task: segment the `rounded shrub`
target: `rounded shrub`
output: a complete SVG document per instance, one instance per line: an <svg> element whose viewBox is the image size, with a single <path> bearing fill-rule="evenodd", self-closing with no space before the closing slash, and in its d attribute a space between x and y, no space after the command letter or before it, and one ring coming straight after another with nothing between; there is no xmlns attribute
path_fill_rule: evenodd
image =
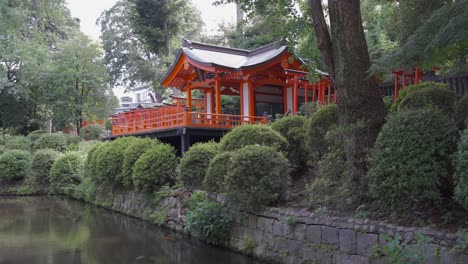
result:
<svg viewBox="0 0 468 264"><path fill-rule="evenodd" d="M223 151L233 151L244 147L250 145L260 145L269 146L274 148L280 151L287 151L288 144L286 139L280 134L269 126L257 124L253 125L249 124L250 125L244 125L238 126L228 133L222 138L220 142L220 146Z"/></svg>
<svg viewBox="0 0 468 264"><path fill-rule="evenodd" d="M415 109L427 107L432 107L436 108L440 110L447 115L452 116L454 111L454 105L456 97L452 91L446 88L436 87L427 88L415 91L407 95L401 102L398 109L399 110L407 108Z"/></svg>
<svg viewBox="0 0 468 264"><path fill-rule="evenodd" d="M118 183L121 178L122 170L124 159L124 154L130 142L137 139L134 137L121 137L113 141L108 144L103 145L100 148L99 154L97 156L97 161L95 169L95 179L99 182L103 182L113 184Z"/></svg>
<svg viewBox="0 0 468 264"><path fill-rule="evenodd" d="M102 125L92 124L94 125L89 125L85 127L81 127L79 135L85 140L100 140L104 133L104 128Z"/></svg>
<svg viewBox="0 0 468 264"><path fill-rule="evenodd" d="M231 160L228 173L225 180L225 194L227 199L234 205L245 207L255 207L260 205L269 204L280 200L287 190L289 182L289 162L281 153L277 152L275 148L263 146L250 145L236 151Z"/></svg>
<svg viewBox="0 0 468 264"><path fill-rule="evenodd" d="M466 127L466 123L468 119L468 94L465 94L465 95L458 99L455 104L454 109L454 117L455 123L459 129L465 129Z"/></svg>
<svg viewBox="0 0 468 264"><path fill-rule="evenodd" d="M51 149L41 149L37 151L32 155L31 168L31 176L37 181L42 182L48 180L50 173L51 168L54 162L61 154L61 153Z"/></svg>
<svg viewBox="0 0 468 264"><path fill-rule="evenodd" d="M371 164L369 175L370 194L382 204L391 207L398 207L404 198L419 202L437 201L440 197L440 193L439 184L441 180L449 175L450 156L453 152L457 134L456 130L445 115L438 110L427 108L423 109L410 109L404 110L390 116L387 122L383 127L371 152Z"/></svg>
<svg viewBox="0 0 468 264"><path fill-rule="evenodd" d="M281 119L277 120L271 124L272 128L286 138L288 142L288 158L291 163L295 169L303 169L306 165L308 155L307 154L307 150L304 143L305 139L305 129L304 125L307 119L303 116L289 116Z"/></svg>
<svg viewBox="0 0 468 264"><path fill-rule="evenodd" d="M33 142L35 141L44 134L48 133L44 130L36 130L31 132L26 136Z"/></svg>
<svg viewBox="0 0 468 264"><path fill-rule="evenodd" d="M207 169L205 177L203 183L203 189L208 192L215 193L222 193L224 190L224 184L225 178L228 172L229 172L229 168L231 163L231 159L234 155L235 152L222 152L214 156L211 160Z"/></svg>
<svg viewBox="0 0 468 264"><path fill-rule="evenodd" d="M322 107L317 110L307 121L305 125L305 132L306 146L308 150L310 159L315 164L328 152L329 144L326 139L325 136L332 128L338 124L338 108L336 104L331 104Z"/></svg>
<svg viewBox="0 0 468 264"><path fill-rule="evenodd" d="M62 152L66 150L67 146L66 140L64 136L65 135L55 133L53 134L45 134L35 141L33 146L34 150L43 149L47 149L45 148L51 149Z"/></svg>
<svg viewBox="0 0 468 264"><path fill-rule="evenodd" d="M81 137L68 134L63 134L64 138L65 136L66 144L68 145L72 145L76 144L76 145L80 143L82 140L82 138Z"/></svg>
<svg viewBox="0 0 468 264"><path fill-rule="evenodd" d="M159 187L168 183L175 177L176 173L177 163L178 161L175 153L175 149L171 146L166 144L159 144L149 149L142 155L139 158L135 163L132 176L133 184L138 191L151 192L157 190Z"/></svg>
<svg viewBox="0 0 468 264"><path fill-rule="evenodd" d="M29 138L22 136L12 136L10 137L6 137L5 140L5 149L12 150L19 150L30 151L31 147L31 141Z"/></svg>
<svg viewBox="0 0 468 264"><path fill-rule="evenodd" d="M143 138L136 138L129 142L127 147L124 153L124 158L122 166L122 172L119 181L123 186L128 187L132 186L132 174L135 163L141 155L151 148L161 143L157 139Z"/></svg>
<svg viewBox="0 0 468 264"><path fill-rule="evenodd" d="M209 142L207 143L199 143L192 145L181 160L178 168L179 174L179 180L186 186L190 186L196 188L202 188L203 183L206 173L207 169L212 158L219 152L218 148L218 144L214 142Z"/></svg>
<svg viewBox="0 0 468 264"><path fill-rule="evenodd" d="M49 179L51 192L56 194L65 193L68 188L81 182L81 178L83 170L83 163L81 158L79 154L75 152L70 152L63 155L56 160L53 164L50 173Z"/></svg>
<svg viewBox="0 0 468 264"><path fill-rule="evenodd" d="M96 177L97 158L102 150L104 150L105 146L104 145L110 144L106 142L107 143L97 142L87 153L86 160L84 166L84 175L91 178L95 179ZM90 141L83 141L86 142L92 142Z"/></svg>
<svg viewBox="0 0 468 264"><path fill-rule="evenodd" d="M8 150L3 153L0 157L0 180L10 182L8 181L20 180L25 178L28 176L30 164L31 156L29 152L21 150Z"/></svg>
<svg viewBox="0 0 468 264"><path fill-rule="evenodd" d="M460 204L466 209L468 210L468 129L465 129L458 144L458 149L455 155L454 161L455 167L455 200Z"/></svg>
<svg viewBox="0 0 468 264"><path fill-rule="evenodd" d="M397 100L391 105L390 110L392 112L396 112L399 108L400 103L410 94L416 91L423 90L429 88L443 88L448 89L448 85L443 83L433 82L422 82L416 85L410 85L406 86L404 90L400 91Z"/></svg>

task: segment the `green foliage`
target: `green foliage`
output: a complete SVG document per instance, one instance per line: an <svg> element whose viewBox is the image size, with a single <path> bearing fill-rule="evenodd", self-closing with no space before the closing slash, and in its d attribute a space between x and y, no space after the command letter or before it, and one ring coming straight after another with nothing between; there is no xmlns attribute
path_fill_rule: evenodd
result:
<svg viewBox="0 0 468 264"><path fill-rule="evenodd" d="M379 256L386 256L391 263L399 264L414 263L422 264L427 263L429 256L424 252L427 251L428 244L431 240L425 238L421 233L416 233L416 239L415 243L411 245L398 234L393 238L383 234L382 237L385 241L385 243L379 244L375 249L374 255Z"/></svg>
<svg viewBox="0 0 468 264"><path fill-rule="evenodd" d="M454 109L454 117L455 123L459 129L465 129L466 127L468 115L468 94L466 94L460 98L458 98L455 104Z"/></svg>
<svg viewBox="0 0 468 264"><path fill-rule="evenodd" d="M244 237L246 238L243 238L240 244L240 247L244 253L245 252L248 255L253 255L254 252L257 247L258 246L256 241L248 237Z"/></svg>
<svg viewBox="0 0 468 264"><path fill-rule="evenodd" d="M8 150L3 153L0 157L0 181L7 181L7 182L11 181L24 179L28 176L30 165L31 156L28 152L21 150Z"/></svg>
<svg viewBox="0 0 468 264"><path fill-rule="evenodd" d="M454 156L455 172L455 185L456 183L455 192L455 200L459 203L466 209L468 210L468 129L465 129L462 135L458 144L458 149Z"/></svg>
<svg viewBox="0 0 468 264"><path fill-rule="evenodd" d="M369 172L370 188L371 195L384 205L392 207L402 206L402 199L407 198L418 202L433 201L438 201L440 197L439 183L441 179L449 175L450 161L450 156L453 152L457 134L455 129L446 116L439 111L430 109L419 109L415 110L404 110L390 116L378 137L371 155L371 167Z"/></svg>
<svg viewBox="0 0 468 264"><path fill-rule="evenodd" d="M385 96L383 99L385 107L388 110L386 111L390 111L392 108L393 103L394 101L392 97L390 96Z"/></svg>
<svg viewBox="0 0 468 264"><path fill-rule="evenodd" d="M219 244L227 240L228 240L233 222L232 216L229 210L220 203L209 199L202 193L198 193L194 192L190 198L189 207L186 218L186 229L196 236L198 236L214 244Z"/></svg>
<svg viewBox="0 0 468 264"><path fill-rule="evenodd" d="M66 140L63 134L59 134L53 133L55 134L45 134L40 137L34 143L33 148L34 150L45 149L47 148L62 152L66 151L67 145Z"/></svg>
<svg viewBox="0 0 468 264"><path fill-rule="evenodd" d="M90 177L94 179L96 177L97 169L98 155L99 157L100 152L104 150L105 146L102 146L110 143L105 143L99 142L93 146L88 152L84 168L84 174L86 177Z"/></svg>
<svg viewBox="0 0 468 264"><path fill-rule="evenodd" d="M447 84L440 83L436 82L422 82L417 85L410 85L406 86L405 90L400 91L397 100L392 104L391 109L390 107L391 112L396 112L399 108L399 106L404 99L410 94L416 91L422 90L430 88L443 88L448 89L448 88Z"/></svg>
<svg viewBox="0 0 468 264"><path fill-rule="evenodd" d="M88 154L91 150L95 148L95 146L100 144L102 142L100 141L95 140L91 140L89 141L81 141L77 146L77 151L81 154L83 158L86 158Z"/></svg>
<svg viewBox="0 0 468 264"><path fill-rule="evenodd" d="M122 166L122 172L119 181L123 186L128 187L132 186L132 178L133 168L135 163L141 155L151 148L161 143L157 139L143 138L136 138L130 141L124 153L124 158Z"/></svg>
<svg viewBox="0 0 468 264"><path fill-rule="evenodd" d="M308 187L310 203L313 208L329 208L327 207L338 209L347 208L348 203L347 199L351 197L352 193L348 189L343 187L341 182L335 181L329 178L319 177L312 182Z"/></svg>
<svg viewBox="0 0 468 264"><path fill-rule="evenodd" d="M121 182L122 178L122 171L124 159L124 155L127 148L131 141L137 140L133 137L121 137L107 144L104 144L99 147L99 153L94 153L93 158L97 159L96 161L94 175L92 173L91 176L99 183L107 183L112 184ZM91 162L91 166L95 166Z"/></svg>
<svg viewBox="0 0 468 264"><path fill-rule="evenodd" d="M291 164L295 169L299 170L303 169L306 165L308 156L307 154L307 150L304 143L305 141L305 130L304 125L306 121L306 118L302 116L290 116L277 120L271 124L272 128L286 138L288 142L288 158Z"/></svg>
<svg viewBox="0 0 468 264"><path fill-rule="evenodd" d="M167 218L167 214L164 212L152 212L154 213L150 214L149 218L152 223L155 224L161 225L165 223L165 221Z"/></svg>
<svg viewBox="0 0 468 264"><path fill-rule="evenodd" d="M14 150L14 149L19 150L30 151L31 145L31 141L29 138L22 136L12 136L10 137L6 137L5 140L5 149Z"/></svg>
<svg viewBox="0 0 468 264"><path fill-rule="evenodd" d="M219 148L217 142L209 142L207 143L199 143L192 145L181 160L178 168L179 172L179 176L178 179L183 182L185 186L190 186L196 188L202 188L203 182L210 162L215 155L219 152Z"/></svg>
<svg viewBox="0 0 468 264"><path fill-rule="evenodd" d="M228 133L222 138L220 142L220 146L223 151L233 151L244 147L250 145L260 145L269 146L274 148L279 151L286 151L288 146L287 140L277 132L270 127L265 125L246 125L238 126Z"/></svg>
<svg viewBox="0 0 468 264"><path fill-rule="evenodd" d="M86 202L91 203L94 201L96 192L96 185L92 178L86 177L84 178L83 178L81 183L77 184L72 184L66 187L64 187L65 193L70 194L74 199L81 200Z"/></svg>
<svg viewBox="0 0 468 264"><path fill-rule="evenodd" d="M58 194L66 193L68 189L72 186L80 183L81 181L83 170L83 163L81 158L79 154L74 152L70 152L63 155L56 160L53 164L50 172L50 176L49 180L50 184L50 189L51 193Z"/></svg>
<svg viewBox="0 0 468 264"><path fill-rule="evenodd" d="M34 152L32 157L31 166L31 175L36 181L40 182L47 181L49 177L51 168L54 162L61 154L60 152L50 149L41 149Z"/></svg>
<svg viewBox="0 0 468 264"><path fill-rule="evenodd" d="M327 105L320 108L308 119L305 126L306 128L306 145L312 162L315 163L319 161L326 153L329 145L325 139L326 133L334 126L338 124L338 107L333 104L331 105Z"/></svg>
<svg viewBox="0 0 468 264"><path fill-rule="evenodd" d="M81 141L82 143L82 138L78 136L74 136L69 134L63 134L64 138L65 136L66 144L69 145L78 145Z"/></svg>
<svg viewBox="0 0 468 264"><path fill-rule="evenodd" d="M80 129L80 137L81 137L85 140L100 140L104 133L104 127L100 125L96 124L91 124L93 125L89 125Z"/></svg>
<svg viewBox="0 0 468 264"><path fill-rule="evenodd" d="M233 205L241 207L254 207L279 201L283 198L289 183L289 162L283 155L271 147L250 145L236 151L235 155L231 159L228 173L225 182L225 194L227 199Z"/></svg>
<svg viewBox="0 0 468 264"><path fill-rule="evenodd" d="M231 158L234 156L235 152L222 152L213 157L209 164L203 183L203 187L207 192L216 193L222 193L224 190L224 184L225 178L228 173L231 162Z"/></svg>
<svg viewBox="0 0 468 264"><path fill-rule="evenodd" d="M142 155L138 159L135 163L132 176L133 184L138 191L149 192L157 190L160 186L164 185L174 179L176 174L176 169L178 161L173 147L166 144L159 144L149 149Z"/></svg>
<svg viewBox="0 0 468 264"><path fill-rule="evenodd" d="M299 109L300 112L303 113L304 116L308 118L309 117L314 113L317 108L317 104L314 102L307 102L303 104L302 104L300 108Z"/></svg>
<svg viewBox="0 0 468 264"><path fill-rule="evenodd" d="M440 110L451 117L454 111L454 105L456 97L452 91L446 88L429 87L429 88L418 90L411 93L406 96L401 102L399 106L398 110L401 111L401 109L410 108L414 109L427 107L431 107L436 108Z"/></svg>
<svg viewBox="0 0 468 264"><path fill-rule="evenodd" d="M44 130L36 130L31 132L26 136L32 141L30 142L32 142L36 141L38 138L42 136L42 135L48 133Z"/></svg>

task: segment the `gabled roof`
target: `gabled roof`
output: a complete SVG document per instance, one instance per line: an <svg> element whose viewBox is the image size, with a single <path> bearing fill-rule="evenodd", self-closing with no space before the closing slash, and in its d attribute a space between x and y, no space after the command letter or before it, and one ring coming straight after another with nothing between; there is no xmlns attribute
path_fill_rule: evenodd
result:
<svg viewBox="0 0 468 264"><path fill-rule="evenodd" d="M183 39L183 46L179 51L178 55L172 66L160 82L164 85L182 86L185 81L183 77L190 75L190 72L197 71L197 68L213 72L217 70L232 72L240 72L244 70L253 69L277 60L284 59L285 54L289 56L288 49L284 41L277 42L252 50L248 50L224 47L201 43ZM303 64L301 60L297 60L299 64Z"/></svg>
<svg viewBox="0 0 468 264"><path fill-rule="evenodd" d="M279 56L284 52L287 51L287 47L283 41L270 44L253 50L249 50L230 48L195 42L184 39L183 42L184 47L180 51L191 59L203 65L217 67L215 66L233 69L238 69L256 66L257 65L271 60Z"/></svg>

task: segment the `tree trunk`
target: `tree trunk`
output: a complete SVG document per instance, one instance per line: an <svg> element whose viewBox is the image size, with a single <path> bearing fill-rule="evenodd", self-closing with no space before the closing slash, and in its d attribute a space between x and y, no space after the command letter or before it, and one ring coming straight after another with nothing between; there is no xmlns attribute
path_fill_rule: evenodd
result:
<svg viewBox="0 0 468 264"><path fill-rule="evenodd" d="M383 102L374 80L368 76L368 70L371 65L362 24L359 0L329 0L331 41L327 40L328 31L324 24L323 12L317 9L321 4L321 0L310 0L314 21L314 28L318 38L317 43L322 43L322 47L319 46L323 59L326 64L330 63L330 73L334 86L338 91L339 124L345 128L355 130L344 132L344 148L347 160L350 165L349 171L351 176L348 182L350 186L363 190L367 189L367 156L370 149L373 145L383 123L386 113ZM355 126L361 122L364 126L357 131ZM331 62L327 62L327 55L331 57ZM328 50L331 45L331 51Z"/></svg>

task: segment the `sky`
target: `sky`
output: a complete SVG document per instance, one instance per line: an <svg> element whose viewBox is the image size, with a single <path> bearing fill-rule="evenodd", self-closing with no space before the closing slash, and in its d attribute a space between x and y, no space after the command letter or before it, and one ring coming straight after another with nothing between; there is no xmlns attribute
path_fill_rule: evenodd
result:
<svg viewBox="0 0 468 264"><path fill-rule="evenodd" d="M100 28L96 25L96 21L104 10L110 9L118 0L67 0L72 16L80 19L81 30L95 40L99 40ZM223 6L214 7L212 4L215 0L192 0L192 2L201 12L203 20L205 24L205 31L211 35L215 33L218 25L222 22L229 22L231 23L235 21L236 9L234 4L230 4Z"/></svg>

